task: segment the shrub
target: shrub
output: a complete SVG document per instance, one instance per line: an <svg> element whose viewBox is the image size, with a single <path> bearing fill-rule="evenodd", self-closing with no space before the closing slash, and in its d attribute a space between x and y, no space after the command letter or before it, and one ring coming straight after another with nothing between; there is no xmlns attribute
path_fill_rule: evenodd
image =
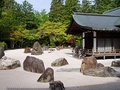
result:
<svg viewBox="0 0 120 90"><path fill-rule="evenodd" d="M50 42L50 48L55 48L56 47L55 42Z"/></svg>
<svg viewBox="0 0 120 90"><path fill-rule="evenodd" d="M5 50L9 48L8 47L6 43L4 42L0 42L0 46L1 44L2 46Z"/></svg>

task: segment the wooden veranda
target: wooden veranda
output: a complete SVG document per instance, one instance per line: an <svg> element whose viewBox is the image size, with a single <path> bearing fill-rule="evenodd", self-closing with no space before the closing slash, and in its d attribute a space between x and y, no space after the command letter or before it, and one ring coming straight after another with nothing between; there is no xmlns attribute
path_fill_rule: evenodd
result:
<svg viewBox="0 0 120 90"><path fill-rule="evenodd" d="M114 50L116 51L108 52L92 52L95 50L91 49L86 49L85 52L86 56L95 56L96 58L103 57L104 60L106 57L113 57L115 60L117 56L120 56L120 49Z"/></svg>

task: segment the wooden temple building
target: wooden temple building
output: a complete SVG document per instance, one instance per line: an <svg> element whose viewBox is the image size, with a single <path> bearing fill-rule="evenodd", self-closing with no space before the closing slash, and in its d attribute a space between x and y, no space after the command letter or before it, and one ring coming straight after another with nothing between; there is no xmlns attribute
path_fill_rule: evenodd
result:
<svg viewBox="0 0 120 90"><path fill-rule="evenodd" d="M117 8L113 9L106 12L102 14L98 14L84 13L75 12L73 16L72 17L70 24L67 31L66 32L67 34L80 35L82 36L82 49L85 50L87 55L94 55L96 57L104 57L104 60L106 56L112 56L116 58L116 56L120 56L120 7Z"/></svg>

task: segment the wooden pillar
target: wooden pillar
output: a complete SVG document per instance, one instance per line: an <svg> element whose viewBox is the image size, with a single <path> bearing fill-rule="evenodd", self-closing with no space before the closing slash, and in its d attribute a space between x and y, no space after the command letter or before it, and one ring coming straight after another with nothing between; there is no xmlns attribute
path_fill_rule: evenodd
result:
<svg viewBox="0 0 120 90"><path fill-rule="evenodd" d="M83 32L82 35L82 47L84 50L85 46L85 32Z"/></svg>
<svg viewBox="0 0 120 90"><path fill-rule="evenodd" d="M97 49L96 45L97 46L96 33L94 30L93 35L93 55L95 51L96 53L96 47Z"/></svg>

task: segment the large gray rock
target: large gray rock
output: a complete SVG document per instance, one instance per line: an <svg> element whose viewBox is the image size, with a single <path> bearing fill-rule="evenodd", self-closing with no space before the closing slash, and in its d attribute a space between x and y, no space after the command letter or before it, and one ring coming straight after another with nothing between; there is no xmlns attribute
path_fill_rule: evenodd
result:
<svg viewBox="0 0 120 90"><path fill-rule="evenodd" d="M50 82L54 81L54 70L51 68L47 68L45 71L40 77L37 81L40 82Z"/></svg>
<svg viewBox="0 0 120 90"><path fill-rule="evenodd" d="M4 56L0 59L0 70L5 70L14 69L21 66L20 61L15 59Z"/></svg>
<svg viewBox="0 0 120 90"><path fill-rule="evenodd" d="M51 66L63 66L68 64L67 60L64 58L60 58L56 59L56 60L52 62Z"/></svg>
<svg viewBox="0 0 120 90"><path fill-rule="evenodd" d="M4 49L0 44L0 59L5 55L4 50Z"/></svg>
<svg viewBox="0 0 120 90"><path fill-rule="evenodd" d="M42 73L46 70L45 69L43 61L37 58L31 56L27 56L23 63L23 69L27 71L38 73Z"/></svg>
<svg viewBox="0 0 120 90"><path fill-rule="evenodd" d="M43 51L41 45L40 46L39 42L36 41L33 46L31 53L31 55L39 55L43 54Z"/></svg>
<svg viewBox="0 0 120 90"><path fill-rule="evenodd" d="M97 61L95 57L93 56L89 56L91 57L85 57L83 58L80 70L83 74L84 72L84 71L89 69L94 68L97 66Z"/></svg>
<svg viewBox="0 0 120 90"><path fill-rule="evenodd" d="M97 61L95 57L93 56L89 57L85 57L83 60L81 65L81 69L80 69L83 74L85 75L92 76L105 77L120 77L120 73L114 70L113 68L109 67L104 67L104 65L100 63L97 63Z"/></svg>
<svg viewBox="0 0 120 90"><path fill-rule="evenodd" d="M86 75L92 76L105 77L120 77L120 73L113 69L114 68L108 67L100 67L98 68L93 68L86 70L85 70L83 74Z"/></svg>

